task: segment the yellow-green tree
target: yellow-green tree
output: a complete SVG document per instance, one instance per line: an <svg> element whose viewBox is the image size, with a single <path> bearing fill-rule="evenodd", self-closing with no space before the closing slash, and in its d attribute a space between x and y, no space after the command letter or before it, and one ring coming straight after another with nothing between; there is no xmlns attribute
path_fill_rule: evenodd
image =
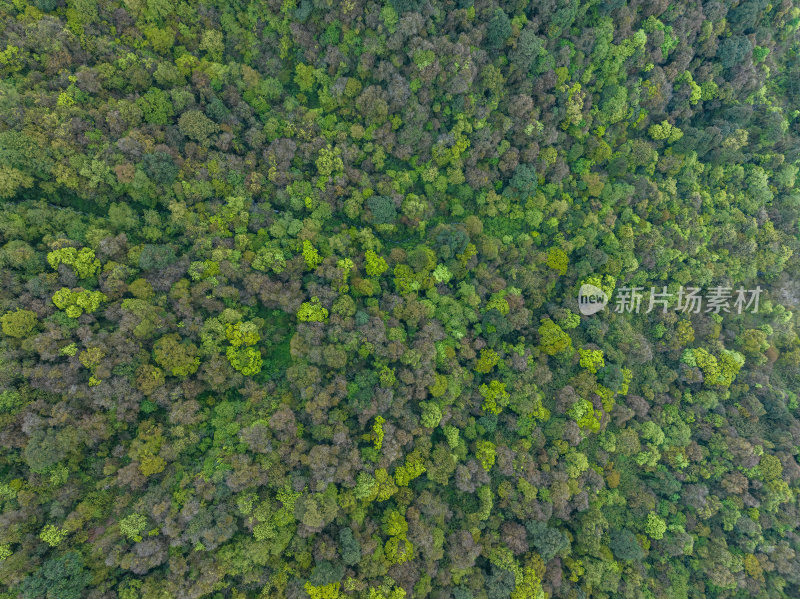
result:
<svg viewBox="0 0 800 599"><path fill-rule="evenodd" d="M18 338L26 338L38 323L37 314L29 310L22 309L18 309L13 312L9 312L0 317L0 325L4 334L11 337Z"/></svg>

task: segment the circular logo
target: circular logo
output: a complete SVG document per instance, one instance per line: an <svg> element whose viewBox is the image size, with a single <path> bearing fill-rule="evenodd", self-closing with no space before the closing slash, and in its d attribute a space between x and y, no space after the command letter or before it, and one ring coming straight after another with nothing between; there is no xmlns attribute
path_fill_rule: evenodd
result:
<svg viewBox="0 0 800 599"><path fill-rule="evenodd" d="M592 315L604 309L608 302L608 296L603 290L591 284L583 284L579 290L578 301L579 311L585 315Z"/></svg>

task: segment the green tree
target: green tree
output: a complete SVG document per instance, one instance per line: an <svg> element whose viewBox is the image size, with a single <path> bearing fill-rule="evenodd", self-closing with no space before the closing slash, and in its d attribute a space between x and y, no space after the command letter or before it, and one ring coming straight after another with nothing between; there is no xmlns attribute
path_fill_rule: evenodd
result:
<svg viewBox="0 0 800 599"><path fill-rule="evenodd" d="M381 275L388 270L388 265L384 258L380 256L372 250L367 250L365 254L366 266L366 272L368 276L377 277Z"/></svg>
<svg viewBox="0 0 800 599"><path fill-rule="evenodd" d="M79 318L84 312L93 313L98 309L101 303L108 300L107 296L103 293L99 291L90 291L80 288L72 290L63 287L55 292L52 298L53 304L60 309L64 310L67 316L71 318Z"/></svg>
<svg viewBox="0 0 800 599"><path fill-rule="evenodd" d="M571 351L572 345L572 341L568 334L549 318L545 318L539 327L538 331L540 339L540 347L547 355L555 355L563 352L567 352Z"/></svg>
<svg viewBox="0 0 800 599"><path fill-rule="evenodd" d="M367 199L367 205L372 216L372 222L376 224L393 224L397 216L397 210L395 205L391 198L384 196L372 196Z"/></svg>
<svg viewBox="0 0 800 599"><path fill-rule="evenodd" d="M70 551L62 555L51 558L46 561L20 584L20 591L24 599L81 599L91 579L91 573L84 568L84 563L80 554L75 551Z"/></svg>
<svg viewBox="0 0 800 599"><path fill-rule="evenodd" d="M362 553L360 544L355 538L351 528L346 527L339 530L339 539L340 543L339 548L340 554L343 562L347 565L353 566L360 562Z"/></svg>
<svg viewBox="0 0 800 599"><path fill-rule="evenodd" d="M120 532L130 541L139 542L142 540L141 533L147 526L147 520L146 516L133 512L121 520L120 521Z"/></svg>
<svg viewBox="0 0 800 599"><path fill-rule="evenodd" d="M480 462L485 471L490 471L495 462L496 456L495 444L486 440L479 440L476 444L476 456Z"/></svg>
<svg viewBox="0 0 800 599"><path fill-rule="evenodd" d="M480 395L484 398L483 409L484 411L495 415L500 414L503 408L508 405L510 397L505 388L505 383L496 380L492 380L489 385L482 384L479 389Z"/></svg>
<svg viewBox="0 0 800 599"><path fill-rule="evenodd" d="M68 531L55 526L51 524L49 524L44 527L40 533L40 539L52 547L58 546L68 535Z"/></svg>
<svg viewBox="0 0 800 599"><path fill-rule="evenodd" d="M178 334L172 333L160 338L154 345L153 350L156 363L168 371L174 376L179 376L184 377L195 373L199 367L200 363L200 359L197 355L197 348L192 342L183 342Z"/></svg>
<svg viewBox="0 0 800 599"><path fill-rule="evenodd" d="M313 270L322 263L323 259L317 250L311 243L309 240L304 240L302 253L308 269Z"/></svg>
<svg viewBox="0 0 800 599"><path fill-rule="evenodd" d="M511 22L506 13L500 8L496 8L492 16L487 25L487 43L491 48L498 49L502 47L512 32Z"/></svg>
<svg viewBox="0 0 800 599"><path fill-rule="evenodd" d="M21 309L17 309L16 311L7 313L0 317L0 324L5 335L16 338L24 338L28 336L38 323L37 315L32 311Z"/></svg>
<svg viewBox="0 0 800 599"><path fill-rule="evenodd" d="M68 264L80 278L87 278L95 275L101 265L99 260L95 258L95 252L89 248L82 248L79 250L73 247L65 247L48 253L47 260L52 268L57 269L59 264Z"/></svg>
<svg viewBox="0 0 800 599"><path fill-rule="evenodd" d="M194 140L202 144L207 142L208 137L218 132L219 126L208 118L200 110L188 110L180 116L178 123L181 133Z"/></svg>
<svg viewBox="0 0 800 599"><path fill-rule="evenodd" d="M645 556L644 551L633 533L627 529L615 530L610 532L610 547L616 559L628 561L641 561Z"/></svg>
<svg viewBox="0 0 800 599"><path fill-rule="evenodd" d="M308 92L312 91L314 85L315 71L313 66L302 64L304 63L298 63L295 68L295 73L294 80L301 92Z"/></svg>
<svg viewBox="0 0 800 599"><path fill-rule="evenodd" d="M605 364L604 358L602 350L593 350L580 348L578 351L580 355L580 365L583 367L588 369L593 374L597 373L598 368L603 368Z"/></svg>
<svg viewBox="0 0 800 599"><path fill-rule="evenodd" d="M318 298L316 297L312 297L310 302L303 302L297 313L298 320L302 322L323 322L327 320L328 316L328 310L322 306Z"/></svg>
<svg viewBox="0 0 800 599"><path fill-rule="evenodd" d="M500 362L500 357L495 350L489 348L481 349L481 354L476 364L475 369L478 373L487 374L493 370Z"/></svg>
<svg viewBox="0 0 800 599"><path fill-rule="evenodd" d="M7 165L0 165L0 199L9 199L14 197L21 189L30 189L34 183L34 178L20 170Z"/></svg>
<svg viewBox="0 0 800 599"><path fill-rule="evenodd" d="M554 247L549 250L547 258L547 265L558 272L562 275L565 275L567 271L568 261L567 254L562 249Z"/></svg>
<svg viewBox="0 0 800 599"><path fill-rule="evenodd" d="M667 528L666 523L658 515L653 512L649 512L645 525L645 532L652 538L657 540L662 539Z"/></svg>
<svg viewBox="0 0 800 599"><path fill-rule="evenodd" d="M137 103L141 109L145 119L148 123L156 125L167 125L170 121L174 113L173 105L167 94L163 91L157 88L150 88L147 92L137 99Z"/></svg>
<svg viewBox="0 0 800 599"><path fill-rule="evenodd" d="M263 359L259 350L254 347L241 347L229 346L226 351L226 356L233 367L246 376L252 376L258 374L261 370L263 363Z"/></svg>
<svg viewBox="0 0 800 599"><path fill-rule="evenodd" d="M442 416L441 410L437 403L433 402L421 402L421 408L422 406L421 424L427 428L435 428L441 420Z"/></svg>

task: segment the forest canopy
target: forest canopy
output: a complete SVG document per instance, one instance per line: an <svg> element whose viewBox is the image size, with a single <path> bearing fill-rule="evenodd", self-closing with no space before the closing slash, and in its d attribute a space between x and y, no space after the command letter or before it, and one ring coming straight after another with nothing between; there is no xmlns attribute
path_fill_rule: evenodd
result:
<svg viewBox="0 0 800 599"><path fill-rule="evenodd" d="M0 599L563 599L795 598L800 596L800 190L800 5L792 0L341 0L0 0ZM586 285L609 304L589 315L577 298ZM759 289L758 303L738 304L737 291Z"/></svg>

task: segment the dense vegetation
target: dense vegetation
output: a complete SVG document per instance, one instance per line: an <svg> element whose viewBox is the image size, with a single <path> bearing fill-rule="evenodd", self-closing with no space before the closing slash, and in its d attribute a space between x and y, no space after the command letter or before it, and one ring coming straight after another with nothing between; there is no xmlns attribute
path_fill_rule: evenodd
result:
<svg viewBox="0 0 800 599"><path fill-rule="evenodd" d="M800 317L800 191L800 7L790 0L532 0L201 0L0 0L0 599L352 598L357 599L717 598L800 597ZM658 309L580 315L576 292L587 281L612 294L623 287L764 288L758 312Z"/></svg>

